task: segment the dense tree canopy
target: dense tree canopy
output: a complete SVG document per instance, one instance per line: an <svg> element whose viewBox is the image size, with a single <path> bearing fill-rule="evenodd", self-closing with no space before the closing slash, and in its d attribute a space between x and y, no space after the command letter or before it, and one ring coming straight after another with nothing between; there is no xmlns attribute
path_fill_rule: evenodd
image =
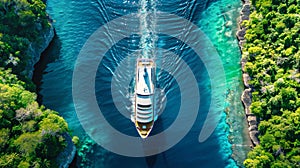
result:
<svg viewBox="0 0 300 168"><path fill-rule="evenodd" d="M23 72L28 60L32 56L28 52L29 45L33 42L38 42L38 38L41 33L50 27L47 17L46 10L45 12L46 7L42 0L0 0L0 60L0 67L10 68L20 77L24 78L26 74L21 73Z"/></svg>
<svg viewBox="0 0 300 168"><path fill-rule="evenodd" d="M246 41L243 51L243 56L248 61L245 66L245 70L251 77L250 83L253 87L251 111L260 119L259 128L259 133L260 145L256 146L249 154L244 163L246 167L275 167L300 167L300 71L299 73L300 64L300 1L294 0L278 1L280 0L251 0L254 8L250 16L250 20L243 23L247 28L245 37Z"/></svg>
<svg viewBox="0 0 300 168"><path fill-rule="evenodd" d="M32 42L40 42L38 37L44 31L49 28L49 24L45 10L45 4L40 0L0 0L0 168L27 168L32 167L36 168L53 167L57 167L56 158L66 145L64 137L68 130L68 126L62 117L58 116L56 112L39 105L36 101L36 94L25 89L28 88L28 81L24 82L18 79L17 76L26 79L23 72L28 61L31 56L28 49Z"/></svg>
<svg viewBox="0 0 300 168"><path fill-rule="evenodd" d="M58 116L56 112L46 109L42 106L39 106L35 100L37 95L24 89L24 83L18 80L15 75L11 74L12 71L0 69L0 149L0 167L5 167L9 168L18 167L29 167L25 165L37 167L55 167L55 160L59 152L64 149L65 144L64 141L63 134L68 131L68 126L62 117Z"/></svg>

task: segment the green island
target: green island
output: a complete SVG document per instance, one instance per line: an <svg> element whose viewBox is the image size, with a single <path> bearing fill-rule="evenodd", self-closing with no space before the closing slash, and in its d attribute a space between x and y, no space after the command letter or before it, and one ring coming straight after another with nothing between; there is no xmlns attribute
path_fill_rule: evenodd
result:
<svg viewBox="0 0 300 168"><path fill-rule="evenodd" d="M56 112L39 105L36 100L37 96L32 92L34 86L25 70L29 60L32 56L28 50L31 43L41 43L39 36L49 30L50 26L46 12L46 7L42 0L1 0L0 3L0 168L23 168L32 167L36 168L43 167L58 167L56 159L60 152L62 152L66 146L65 136L68 132L68 126L64 119Z"/></svg>
<svg viewBox="0 0 300 168"><path fill-rule="evenodd" d="M251 76L249 83L252 90L252 103L250 107L251 112L256 115L259 121L258 127L260 144L254 147L254 149L248 153L248 157L244 162L245 167L250 168L263 168L270 167L274 168L289 167L299 167L300 163L300 75L299 71L300 63L300 0L290 0L280 1L278 0L252 0L252 9L249 21L242 22L247 29L245 36L246 42L243 46L242 55L247 61L243 70Z"/></svg>

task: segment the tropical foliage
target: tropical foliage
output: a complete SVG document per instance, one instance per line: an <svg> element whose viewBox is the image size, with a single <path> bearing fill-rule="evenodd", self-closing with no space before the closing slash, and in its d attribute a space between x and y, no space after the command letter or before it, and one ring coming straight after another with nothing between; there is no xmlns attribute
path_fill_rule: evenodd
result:
<svg viewBox="0 0 300 168"><path fill-rule="evenodd" d="M42 0L0 0L0 60L0 67L11 68L13 72L23 79L27 75L22 73L28 61L31 56L27 51L29 47L32 42L38 42L38 38L41 33L49 27L49 23L47 17L45 9L46 7Z"/></svg>
<svg viewBox="0 0 300 168"><path fill-rule="evenodd" d="M300 74L299 70L300 66L300 0L287 0L283 1L275 0L253 0L252 4L254 8L250 16L250 20L243 23L247 28L245 36L246 40L243 51L243 56L248 61L245 66L245 70L251 77L250 83L253 87L251 111L260 119L259 128L259 133L260 145L256 146L248 155L248 157L244 162L245 167L300 167Z"/></svg>
<svg viewBox="0 0 300 168"><path fill-rule="evenodd" d="M62 117L58 116L57 112L47 109L36 102L36 94L25 89L28 88L28 81L24 82L18 79L17 76L25 79L26 74L22 74L30 56L28 49L32 42L38 42L38 37L45 29L50 28L45 10L45 4L40 0L0 0L0 168L22 168L57 167L56 158L66 145L64 137L68 130L68 126Z"/></svg>
<svg viewBox="0 0 300 168"><path fill-rule="evenodd" d="M63 135L68 131L68 126L62 117L58 116L56 112L50 110L38 105L38 104L35 100L37 95L24 89L24 82L19 81L16 77L16 75L11 74L11 70L6 70L0 69L0 149L0 167L5 167L9 168L18 167L29 167L28 164L32 167L55 167L55 160L58 154L65 146Z"/></svg>

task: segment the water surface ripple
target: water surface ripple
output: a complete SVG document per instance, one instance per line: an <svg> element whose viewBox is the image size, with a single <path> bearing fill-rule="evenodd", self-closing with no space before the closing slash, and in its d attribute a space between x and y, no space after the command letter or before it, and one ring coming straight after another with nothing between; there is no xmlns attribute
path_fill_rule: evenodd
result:
<svg viewBox="0 0 300 168"><path fill-rule="evenodd" d="M162 0L155 1L151 0L86 0L82 1L68 0L47 0L47 11L55 21L54 25L58 37L55 42L61 44L55 53L60 55L47 55L59 57L56 61L48 64L43 76L40 94L43 96L43 102L46 106L59 112L67 121L74 134L80 137L86 137L76 115L72 98L72 75L75 61L82 47L90 35L101 26L114 19L127 14L134 13L162 11L175 14L188 20L197 25L210 39L219 52L226 72L227 83L223 83L229 89L238 94L240 90L240 74L239 61L240 55L237 42L234 36L236 29L236 19L239 13L240 0L176 0L172 1ZM153 55L154 48L161 48L172 52L180 56L189 66L193 71L198 82L199 92L201 96L200 109L194 125L188 134L176 145L165 152L154 156L143 158L134 158L117 155L109 152L97 145L93 145L93 149L85 156L87 161L80 165L86 167L109 167L113 168L122 167L208 167L236 167L236 163L232 158L232 149L228 139L229 132L233 132L226 123L226 116L225 111L215 132L204 143L199 143L198 137L209 109L210 101L210 82L207 71L203 63L195 56L195 52L188 46L179 40L169 36L153 32L156 22L148 21L141 13L140 28L146 36L133 35L118 42L109 50L99 66L96 78L96 93L99 106L110 124L122 132L134 136L138 136L133 124L129 119L117 112L112 99L110 84L114 75L119 76L132 74L132 67L137 56L131 56L131 60L127 56L141 49L143 55ZM159 85L164 91L166 103L163 111L156 123L152 134L156 134L168 128L176 118L180 104L180 91L177 83L171 75L161 70L159 77ZM157 57L158 63L171 66L180 60L169 60L169 58L160 58L158 52ZM237 98L234 102L228 102L228 106L235 111L241 112L242 108ZM129 67L122 70L122 74L113 74L124 58L129 60L124 64ZM235 143L242 143L242 139L237 139ZM174 70L175 73L180 73L180 68ZM123 91L121 95L128 96ZM204 45L207 41L201 41ZM124 108L129 105L125 103Z"/></svg>

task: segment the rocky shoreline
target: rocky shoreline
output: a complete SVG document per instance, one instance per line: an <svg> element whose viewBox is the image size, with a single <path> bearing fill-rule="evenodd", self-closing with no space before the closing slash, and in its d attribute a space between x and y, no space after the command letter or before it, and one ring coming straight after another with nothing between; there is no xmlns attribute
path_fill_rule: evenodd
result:
<svg viewBox="0 0 300 168"><path fill-rule="evenodd" d="M67 133L63 134L63 136L65 139L67 144L65 148L57 157L57 159L56 159L59 165L59 168L68 168L75 158L76 152L77 151L75 146L73 142L72 141L72 137Z"/></svg>
<svg viewBox="0 0 300 168"><path fill-rule="evenodd" d="M40 59L42 52L46 50L50 43L53 39L55 34L53 26L51 24L51 27L47 30L39 30L42 31L42 32L39 39L35 42L30 43L27 52L31 57L32 58L28 60L27 65L25 68L25 72L24 72L31 80L33 76L34 66Z"/></svg>
<svg viewBox="0 0 300 168"><path fill-rule="evenodd" d="M47 30L43 32L43 30L39 30L42 32L37 42L32 42L29 46L27 53L32 56L29 60L24 72L31 79L32 79L34 70L34 65L40 60L42 52L43 52L47 49L54 38L55 34L55 31L51 23L51 27ZM57 160L58 164L60 168L65 168L69 167L69 166L74 159L76 154L76 148L72 141L72 139L70 135L66 133L62 136L66 139L66 148L58 155Z"/></svg>
<svg viewBox="0 0 300 168"><path fill-rule="evenodd" d="M258 135L258 121L257 117L253 114L251 113L250 106L252 102L252 89L253 89L249 83L250 78L249 74L246 73L244 67L247 61L247 59L242 57L241 62L242 69L243 73L243 80L245 89L242 94L241 96L241 100L244 106L245 110L245 114L247 119L249 136L253 144L253 146L255 146L259 144ZM243 5L239 21L239 29L236 34L237 38L239 42L239 46L242 53L243 45L246 41L244 37L246 32L246 27L242 25L243 21L245 20L249 20L249 18L251 11L251 5L250 0L243 0Z"/></svg>

